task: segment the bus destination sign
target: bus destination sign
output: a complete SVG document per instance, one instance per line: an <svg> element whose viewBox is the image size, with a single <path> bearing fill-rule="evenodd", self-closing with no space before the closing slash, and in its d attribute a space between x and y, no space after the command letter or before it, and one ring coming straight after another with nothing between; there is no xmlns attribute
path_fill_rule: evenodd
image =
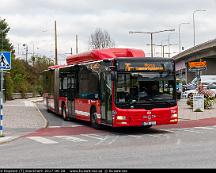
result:
<svg viewBox="0 0 216 173"><path fill-rule="evenodd" d="M148 63L144 63L143 66L132 66L131 63L125 63L125 71L164 71L164 66L159 66L159 64L155 64L151 63L152 64Z"/></svg>

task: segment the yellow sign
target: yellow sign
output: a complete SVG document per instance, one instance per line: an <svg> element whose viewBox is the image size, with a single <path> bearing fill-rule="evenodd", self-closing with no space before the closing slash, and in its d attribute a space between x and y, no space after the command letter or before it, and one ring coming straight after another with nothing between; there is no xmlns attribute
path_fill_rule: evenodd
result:
<svg viewBox="0 0 216 173"><path fill-rule="evenodd" d="M157 66L154 64L144 64L144 66L142 67L132 67L130 63L125 63L125 71L162 71L165 69L161 66Z"/></svg>
<svg viewBox="0 0 216 173"><path fill-rule="evenodd" d="M188 66L190 69L197 68L203 68L207 67L207 65L206 61L202 61L200 62L188 62Z"/></svg>

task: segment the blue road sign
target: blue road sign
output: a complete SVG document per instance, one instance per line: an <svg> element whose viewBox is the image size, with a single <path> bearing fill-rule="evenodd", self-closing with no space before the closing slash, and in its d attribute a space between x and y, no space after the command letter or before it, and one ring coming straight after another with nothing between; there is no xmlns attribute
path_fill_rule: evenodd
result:
<svg viewBox="0 0 216 173"><path fill-rule="evenodd" d="M0 51L0 69L6 70L10 70L11 68L11 52L4 51Z"/></svg>

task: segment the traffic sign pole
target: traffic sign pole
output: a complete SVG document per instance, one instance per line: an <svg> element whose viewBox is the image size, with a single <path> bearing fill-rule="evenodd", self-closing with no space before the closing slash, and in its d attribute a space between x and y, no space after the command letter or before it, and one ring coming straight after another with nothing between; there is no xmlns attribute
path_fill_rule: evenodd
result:
<svg viewBox="0 0 216 173"><path fill-rule="evenodd" d="M1 69L1 90L0 88L1 92L0 105L0 136L3 136L3 69Z"/></svg>
<svg viewBox="0 0 216 173"><path fill-rule="evenodd" d="M3 76L4 78L3 74L3 70L10 70L11 68L11 53L6 51L2 51L1 53L0 51L0 64L1 74L1 78L0 85L1 83L0 90L0 137L4 136L3 131L4 127L3 129L3 96L4 98L3 89L3 80L4 82Z"/></svg>

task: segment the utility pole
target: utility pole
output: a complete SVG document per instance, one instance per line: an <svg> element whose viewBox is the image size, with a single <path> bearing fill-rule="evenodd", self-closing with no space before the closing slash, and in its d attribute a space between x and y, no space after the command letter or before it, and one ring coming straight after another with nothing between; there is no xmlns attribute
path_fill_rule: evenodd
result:
<svg viewBox="0 0 216 173"><path fill-rule="evenodd" d="M55 65L59 64L58 63L57 58L57 34L56 21L54 22L55 34Z"/></svg>
<svg viewBox="0 0 216 173"><path fill-rule="evenodd" d="M194 41L194 47L196 44L196 39L195 36L196 38L195 31L195 13L198 12L205 11L207 10L203 10L197 9L199 10L194 10L193 13L193 27Z"/></svg>
<svg viewBox="0 0 216 173"><path fill-rule="evenodd" d="M78 35L76 33L76 54L78 54Z"/></svg>
<svg viewBox="0 0 216 173"><path fill-rule="evenodd" d="M181 44L181 25L189 24L191 23L186 22L188 23L180 23L178 28L179 32L179 53L180 53L182 49Z"/></svg>
<svg viewBox="0 0 216 173"><path fill-rule="evenodd" d="M27 64L28 60L28 45L27 44L23 44L23 45L25 48L26 54L25 52L26 60L25 60Z"/></svg>
<svg viewBox="0 0 216 173"><path fill-rule="evenodd" d="M73 49L71 47L71 51L70 53L72 56L73 53Z"/></svg>
<svg viewBox="0 0 216 173"><path fill-rule="evenodd" d="M168 31L175 31L175 29L167 29L169 30L164 30L152 32L148 32L136 31L129 31L129 34L150 34L150 35L151 45L150 43L151 47L151 57L153 57L153 34L155 34Z"/></svg>
<svg viewBox="0 0 216 173"><path fill-rule="evenodd" d="M165 44L164 45L162 44L152 44L155 46L160 46L161 48L161 56L164 57L165 57L165 46L169 46ZM150 44L146 44L149 45L150 45ZM151 46L152 46L153 45L151 45Z"/></svg>

